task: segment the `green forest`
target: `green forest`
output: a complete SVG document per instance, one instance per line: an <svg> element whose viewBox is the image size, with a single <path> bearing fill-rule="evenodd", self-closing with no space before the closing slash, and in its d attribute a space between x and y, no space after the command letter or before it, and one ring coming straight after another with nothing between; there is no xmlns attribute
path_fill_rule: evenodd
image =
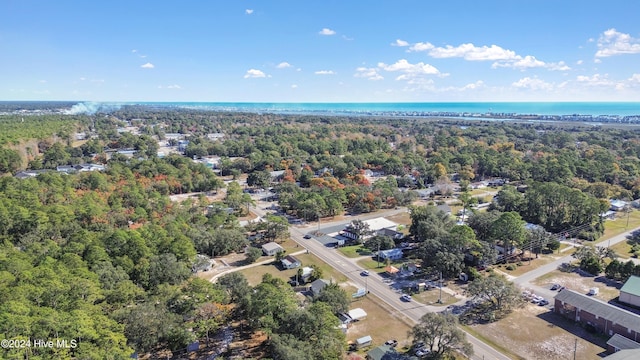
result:
<svg viewBox="0 0 640 360"><path fill-rule="evenodd" d="M583 239L594 240L603 233L601 214L608 208L608 200L640 198L640 131L633 127L603 127L578 124L531 123L230 113L128 106L108 114L24 116L0 115L0 240L0 336L6 339L76 339L78 346L66 349L36 348L1 351L3 359L128 359L131 355L168 349L177 353L198 338L202 344L240 320L250 331L266 333L265 354L273 359L341 359L346 349L344 335L334 327L339 323L336 314L348 305L347 295L338 286L327 289L325 295L301 301L288 284L266 275L253 289L240 274L230 274L214 284L193 276L201 255L224 255L258 245L245 235L249 230L238 223L251 201L236 181L245 176L247 188L273 188L284 214L308 221L348 213L358 214L410 205L419 196L411 190L432 189L441 196L452 196L455 187L464 208L486 199L473 199L469 191L475 181L499 178L509 180L493 201L489 212L472 213L466 226L427 207L412 207L410 235L422 245L416 256L428 267L454 277L464 266L464 252L472 252L479 260L495 257L484 243L515 247L530 242L530 249L551 243L546 235L570 230ZM159 142L176 133L190 140L183 154L158 155ZM220 203L211 203L202 195L181 202L172 202L168 196L195 192L214 193L224 189L226 194ZM106 170L61 174L56 167L86 163L105 164ZM275 216L265 226L272 239L287 235L281 217ZM535 236L520 232L526 222L540 225L546 232ZM14 146L25 140L35 140L38 146L24 155ZM220 157L216 171L194 158ZM23 170L40 170L36 177L20 178L13 176ZM74 131L92 135L80 144L73 144ZM126 124L139 128L139 134L117 131ZM130 158L114 152L119 149L132 149L136 154ZM383 174L373 181L368 171ZM270 172L283 171L274 179ZM213 140L209 134L223 134Z"/></svg>

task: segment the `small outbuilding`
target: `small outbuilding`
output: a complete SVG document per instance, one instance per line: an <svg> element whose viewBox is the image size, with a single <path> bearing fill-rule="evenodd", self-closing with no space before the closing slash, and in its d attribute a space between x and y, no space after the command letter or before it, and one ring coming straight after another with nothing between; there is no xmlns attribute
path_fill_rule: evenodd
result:
<svg viewBox="0 0 640 360"><path fill-rule="evenodd" d="M283 252L284 250L280 245L274 242L270 242L263 245L262 244L262 249L263 253L267 256L273 256L280 252Z"/></svg>
<svg viewBox="0 0 640 360"><path fill-rule="evenodd" d="M322 290L331 283L327 280L323 279L317 279L310 284L311 290L314 296L315 296L319 295Z"/></svg>
<svg viewBox="0 0 640 360"><path fill-rule="evenodd" d="M361 308L356 308L351 310L347 312L347 314L352 321L358 321L366 318L367 317L367 313Z"/></svg>
<svg viewBox="0 0 640 360"><path fill-rule="evenodd" d="M371 346L372 344L372 337L368 335L357 339L355 344L357 349L360 349L364 347Z"/></svg>

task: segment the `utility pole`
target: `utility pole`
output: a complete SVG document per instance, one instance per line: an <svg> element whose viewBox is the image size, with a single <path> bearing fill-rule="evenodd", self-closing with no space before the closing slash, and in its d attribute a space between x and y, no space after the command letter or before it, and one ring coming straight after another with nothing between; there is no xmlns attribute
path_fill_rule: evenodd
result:
<svg viewBox="0 0 640 360"><path fill-rule="evenodd" d="M575 342L574 349L574 353L573 360L576 360L577 348L578 339L576 337Z"/></svg>
<svg viewBox="0 0 640 360"><path fill-rule="evenodd" d="M443 287L442 280L442 272L440 272L439 289L439 298L437 302L437 303L441 304L442 302L442 285Z"/></svg>
<svg viewBox="0 0 640 360"><path fill-rule="evenodd" d="M380 266L380 254L379 256L380 248L380 243L378 243L377 250L377 268L381 267Z"/></svg>

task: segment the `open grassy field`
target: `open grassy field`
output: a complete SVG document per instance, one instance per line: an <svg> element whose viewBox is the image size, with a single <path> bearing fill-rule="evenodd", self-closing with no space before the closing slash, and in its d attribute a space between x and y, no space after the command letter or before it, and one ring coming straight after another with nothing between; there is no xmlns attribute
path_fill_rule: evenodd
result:
<svg viewBox="0 0 640 360"><path fill-rule="evenodd" d="M577 349L575 359L601 359L600 355L605 351L605 339L587 332L581 327L568 320L553 313L548 309L531 304L527 304L511 313L505 318L493 323L467 326L463 327L477 337L499 348L504 353L515 359L574 359L574 349Z"/></svg>
<svg viewBox="0 0 640 360"><path fill-rule="evenodd" d="M631 245L629 245L627 241L623 241L611 246L610 248L617 254L619 258L622 258L619 260L624 260L629 259L631 258L633 254L631 252Z"/></svg>
<svg viewBox="0 0 640 360"><path fill-rule="evenodd" d="M433 289L428 290L418 293L412 294L413 299L420 303L428 305L443 306L443 308L454 303L460 300L448 293L444 291L441 292L442 302L443 303L439 304L437 302L440 298L440 290L436 288Z"/></svg>
<svg viewBox="0 0 640 360"><path fill-rule="evenodd" d="M268 273L277 278L280 278L287 281L297 273L298 269L280 270L280 267L275 265L275 258L274 263L270 263L240 270L240 272L244 275L251 286L255 286L261 282L263 274ZM301 262L303 267L306 266L316 265L321 269L323 274L322 277L326 279L331 279L335 282L339 283L347 281L347 278L339 272L326 264L312 254L301 254L296 256Z"/></svg>
<svg viewBox="0 0 640 360"><path fill-rule="evenodd" d="M351 246L346 246L338 248L338 251L344 255L345 256L351 258L355 258L363 256L372 256L373 252L362 245L355 245Z"/></svg>
<svg viewBox="0 0 640 360"><path fill-rule="evenodd" d="M640 211L634 210L628 214L629 216L625 213L618 214L615 220L608 220L604 222L605 228L604 234L595 242L601 243L615 236L635 228L640 227Z"/></svg>

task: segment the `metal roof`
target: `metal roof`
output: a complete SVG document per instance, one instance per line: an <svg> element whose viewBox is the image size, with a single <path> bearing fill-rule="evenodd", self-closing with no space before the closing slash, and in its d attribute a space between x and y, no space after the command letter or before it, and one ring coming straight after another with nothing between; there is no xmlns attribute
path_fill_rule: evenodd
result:
<svg viewBox="0 0 640 360"><path fill-rule="evenodd" d="M614 323L635 331L640 333L640 316L629 311L617 307L600 300L588 296L568 289L566 289L559 292L555 297L555 299L574 306L579 309L608 320Z"/></svg>
<svg viewBox="0 0 640 360"><path fill-rule="evenodd" d="M613 347L618 350L631 349L640 349L640 343L634 341L623 336L619 334L615 334L608 340L606 344Z"/></svg>
<svg viewBox="0 0 640 360"><path fill-rule="evenodd" d="M633 295L640 296L640 277L635 276L631 275L620 290L620 292L624 292Z"/></svg>

